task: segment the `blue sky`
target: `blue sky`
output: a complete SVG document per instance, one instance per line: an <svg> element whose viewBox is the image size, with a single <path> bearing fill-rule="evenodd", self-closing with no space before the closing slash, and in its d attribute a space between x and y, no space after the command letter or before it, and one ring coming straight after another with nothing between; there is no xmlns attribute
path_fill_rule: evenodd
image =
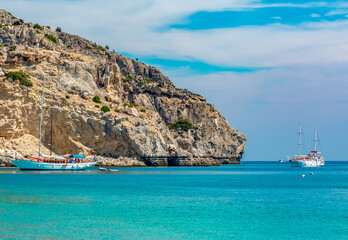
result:
<svg viewBox="0 0 348 240"><path fill-rule="evenodd" d="M102 0L98 1L84 0L65 1L21 0L0 1L0 7L27 21L48 25L52 27L60 26L66 32L77 34L102 45L108 45L120 53L158 67L180 88L187 88L204 96L217 107L233 127L245 133L247 137L246 153L243 160L277 160L296 152L297 130L299 121L303 124L307 149L311 146L315 125L319 129L322 151L327 160L348 160L344 151L348 144L348 2L344 1L224 0L178 0L174 1L162 0L135 0L131 1L111 0Z"/></svg>

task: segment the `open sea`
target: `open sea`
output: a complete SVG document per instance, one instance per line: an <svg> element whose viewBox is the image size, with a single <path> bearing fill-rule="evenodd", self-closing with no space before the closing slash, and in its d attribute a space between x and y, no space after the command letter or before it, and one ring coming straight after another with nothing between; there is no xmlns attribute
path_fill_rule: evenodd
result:
<svg viewBox="0 0 348 240"><path fill-rule="evenodd" d="M333 239L348 239L348 162L327 162L323 168L293 168L287 163L246 162L242 165L237 165L214 167L123 168L118 168L119 172L104 172L94 169L82 172L22 172L15 169L0 169L0 239L14 238L21 239L254 239Z"/></svg>

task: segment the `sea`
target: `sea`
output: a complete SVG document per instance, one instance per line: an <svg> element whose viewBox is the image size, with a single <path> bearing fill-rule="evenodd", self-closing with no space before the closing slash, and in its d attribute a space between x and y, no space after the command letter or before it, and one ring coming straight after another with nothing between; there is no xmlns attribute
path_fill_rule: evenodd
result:
<svg viewBox="0 0 348 240"><path fill-rule="evenodd" d="M245 162L240 165L225 165L217 167L158 167L136 168L113 168L120 171L104 172L97 168L80 172L55 172L21 171L14 169L0 169L0 239L253 239L287 239L291 240L318 239L348 239L348 162L327 162L323 168L293 168L288 163L268 162Z"/></svg>

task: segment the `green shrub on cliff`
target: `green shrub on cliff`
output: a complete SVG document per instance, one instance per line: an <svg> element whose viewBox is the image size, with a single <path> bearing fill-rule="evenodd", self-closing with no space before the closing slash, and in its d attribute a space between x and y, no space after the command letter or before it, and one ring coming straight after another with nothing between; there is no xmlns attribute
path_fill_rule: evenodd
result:
<svg viewBox="0 0 348 240"><path fill-rule="evenodd" d="M118 113L119 112L121 111L118 109L113 110Z"/></svg>
<svg viewBox="0 0 348 240"><path fill-rule="evenodd" d="M0 24L0 28L3 28L3 26L4 25Z"/></svg>
<svg viewBox="0 0 348 240"><path fill-rule="evenodd" d="M92 100L97 103L102 103L102 102L99 96L96 95Z"/></svg>
<svg viewBox="0 0 348 240"><path fill-rule="evenodd" d="M134 103L125 103L124 106L127 107L132 108L139 105L136 104Z"/></svg>
<svg viewBox="0 0 348 240"><path fill-rule="evenodd" d="M108 112L110 112L110 108L107 106L102 106L101 110L105 113Z"/></svg>
<svg viewBox="0 0 348 240"><path fill-rule="evenodd" d="M56 44L58 43L57 40L57 38L52 35L46 34L45 33L45 38L46 38Z"/></svg>
<svg viewBox="0 0 348 240"><path fill-rule="evenodd" d="M15 26L21 25L21 22L20 21L16 21L12 24Z"/></svg>
<svg viewBox="0 0 348 240"><path fill-rule="evenodd" d="M42 27L38 24L36 24L32 27L35 29L42 30Z"/></svg>
<svg viewBox="0 0 348 240"><path fill-rule="evenodd" d="M4 48L4 45L2 44L0 44L0 48Z"/></svg>
<svg viewBox="0 0 348 240"><path fill-rule="evenodd" d="M8 72L7 79L9 79L10 78L14 80L19 80L21 85L32 87L33 85L33 84L30 80L29 81L30 77L27 73L23 72L10 72L9 74Z"/></svg>
<svg viewBox="0 0 348 240"><path fill-rule="evenodd" d="M14 45L9 47L9 51L15 51L16 50L16 46Z"/></svg>
<svg viewBox="0 0 348 240"><path fill-rule="evenodd" d="M101 47L103 46L98 45L96 48L101 51L106 51L105 48Z"/></svg>
<svg viewBox="0 0 348 240"><path fill-rule="evenodd" d="M129 82L133 80L133 77L131 75L127 75L127 77L122 79L121 78L122 82Z"/></svg>
<svg viewBox="0 0 348 240"><path fill-rule="evenodd" d="M144 80L139 82L137 85L137 86L141 86L147 83L154 83L154 82L151 78L145 77L145 79Z"/></svg>
<svg viewBox="0 0 348 240"><path fill-rule="evenodd" d="M187 131L191 129L195 129L195 127L192 123L187 120L180 120L175 123L168 126L170 130L171 129L172 130L180 128L182 130L187 132Z"/></svg>
<svg viewBox="0 0 348 240"><path fill-rule="evenodd" d="M56 32L61 32L61 30L62 32L61 27L57 27L56 30Z"/></svg>
<svg viewBox="0 0 348 240"><path fill-rule="evenodd" d="M144 109L140 109L140 112L146 113L146 110Z"/></svg>

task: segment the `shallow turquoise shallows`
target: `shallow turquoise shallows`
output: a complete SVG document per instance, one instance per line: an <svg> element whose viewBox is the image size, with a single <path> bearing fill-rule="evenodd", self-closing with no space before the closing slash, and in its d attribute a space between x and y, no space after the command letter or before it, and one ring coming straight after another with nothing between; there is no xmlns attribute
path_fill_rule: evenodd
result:
<svg viewBox="0 0 348 240"><path fill-rule="evenodd" d="M83 172L22 172L11 169L0 170L0 238L39 239L225 239L348 239L348 163L327 162L323 168L293 168L288 164L245 163L245 165L216 167L120 168L118 172L102 172L95 169Z"/></svg>

